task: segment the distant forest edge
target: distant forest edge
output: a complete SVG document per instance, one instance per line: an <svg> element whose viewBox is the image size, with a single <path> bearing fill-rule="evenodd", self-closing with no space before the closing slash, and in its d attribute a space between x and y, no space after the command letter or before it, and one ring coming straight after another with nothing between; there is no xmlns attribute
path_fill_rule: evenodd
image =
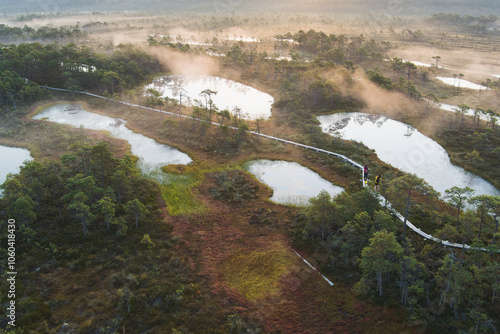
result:
<svg viewBox="0 0 500 334"><path fill-rule="evenodd" d="M450 14L438 13L426 19L426 22L438 27L446 27L468 33L484 35L491 31L495 30L498 31L500 27L500 23L497 15L490 15L486 16L482 15L477 17L469 15Z"/></svg>
<svg viewBox="0 0 500 334"><path fill-rule="evenodd" d="M282 12L329 12L333 14L341 12L356 13L362 12L379 14L398 15L423 15L441 12L449 12L476 15L500 14L500 9L497 0L481 0L472 2L464 0L419 0L415 1L401 0L380 0L362 1L328 0L287 1L283 0L271 1L256 0L251 2L239 0L202 0L198 1L190 0L186 1L158 0L49 0L42 1L33 0L3 0L0 4L0 13L27 13L50 12L85 11L164 11L169 12L184 11L213 13L230 12L240 12L251 11L255 12L272 10Z"/></svg>

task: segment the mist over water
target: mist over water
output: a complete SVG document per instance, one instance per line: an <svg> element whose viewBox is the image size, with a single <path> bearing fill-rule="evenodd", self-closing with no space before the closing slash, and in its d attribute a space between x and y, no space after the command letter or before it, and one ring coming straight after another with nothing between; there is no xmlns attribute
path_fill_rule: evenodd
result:
<svg viewBox="0 0 500 334"><path fill-rule="evenodd" d="M437 142L422 134L414 128L408 125L383 116L363 113L340 113L332 115L318 116L323 132L336 136L341 135L345 139L358 141L373 149L381 160L406 172L415 174L426 181L435 189L443 195L446 190L454 186L461 187L468 186L475 190L475 195L485 194L492 195L500 195L500 191L487 181L478 176L452 164L446 151Z"/></svg>
<svg viewBox="0 0 500 334"><path fill-rule="evenodd" d="M180 100L183 105L193 105L195 99L200 101L205 107L205 98L199 94L207 88L218 93L211 95L213 102L220 110L227 109L231 112L234 106L241 108L244 116L248 115L249 118L253 120L260 118L267 119L271 116L271 108L274 101L272 96L254 88L235 81L214 76L204 76L200 77L183 75L170 75L155 79L152 83L146 86L145 90L152 88L160 92L162 96Z"/></svg>
<svg viewBox="0 0 500 334"><path fill-rule="evenodd" d="M457 87L478 90L483 89L481 90L490 89L484 86L476 84L467 80L450 77L439 77L439 76L435 78L449 85L452 85Z"/></svg>
<svg viewBox="0 0 500 334"><path fill-rule="evenodd" d="M442 110L458 113L460 112L460 107L456 105L452 105L444 103L438 103L438 108ZM479 114L475 116L485 121L490 121L490 116L486 114L482 113L479 113ZM465 112L464 114L468 116L474 116L476 109L472 108Z"/></svg>

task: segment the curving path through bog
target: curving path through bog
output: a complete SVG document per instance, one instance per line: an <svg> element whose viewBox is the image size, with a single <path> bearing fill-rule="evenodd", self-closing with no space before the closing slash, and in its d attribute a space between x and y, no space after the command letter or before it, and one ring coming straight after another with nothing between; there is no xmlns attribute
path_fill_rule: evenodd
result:
<svg viewBox="0 0 500 334"><path fill-rule="evenodd" d="M366 186L363 180L363 166L343 155L333 152L307 145L264 134L253 131L246 131L252 134L283 143L334 156L339 158L355 167L360 169L361 177L361 181L365 187ZM39 86L46 89L73 93L77 93L111 101L129 106L162 113L182 118L191 119L195 119L195 118L188 116L160 110L135 104L113 99L90 93L81 91L73 91L64 89ZM412 230L427 240L430 240L441 244L446 247L452 247L464 249L473 249L490 252L491 250L484 248L474 248L466 244L453 243L446 240L442 240L424 232L407 220L406 225ZM393 206L389 203L387 199L378 193L374 193L382 206L386 205L397 218L403 222L404 222L404 218L402 214L395 210ZM220 126L221 124L214 122L210 123L216 126ZM230 128L236 130L235 126ZM206 122L206 121L197 119L197 120ZM500 250L495 251L500 253Z"/></svg>

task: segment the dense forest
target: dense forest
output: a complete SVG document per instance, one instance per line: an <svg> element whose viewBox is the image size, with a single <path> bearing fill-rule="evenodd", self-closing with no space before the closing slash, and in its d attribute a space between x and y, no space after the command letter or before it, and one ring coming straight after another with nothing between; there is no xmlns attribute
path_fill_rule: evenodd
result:
<svg viewBox="0 0 500 334"><path fill-rule="evenodd" d="M445 317L447 312L456 319L475 326L474 332L487 332L496 328L495 321L486 314L493 315L496 311L495 298L499 284L500 264L483 251L470 251L467 255L462 251L446 250L438 244L430 244L406 234L404 229L395 224L394 219L386 209L380 207L368 190L352 194L345 194L332 200L326 192L311 201L311 205L299 215L290 230L297 244L316 254L316 259L320 259L324 271L334 273L339 270L353 270L360 279L352 288L360 294L368 296L372 300L381 300L384 295L399 301L417 318L426 319L433 328L447 330L446 321L441 324L430 319ZM434 233L447 239L472 242L475 247L485 247L472 230L464 231L470 228L474 229L466 218L455 226L450 213L436 214L423 202L414 201L408 197L424 196L428 198L435 196L423 180L408 175L390 181L387 191L393 203L414 203L413 218L422 226L425 220L440 220L443 228ZM480 212L493 212L498 225L500 203L498 197L479 197L474 200L482 202ZM450 194L450 204L454 203L459 210L466 196L464 189L454 189ZM465 216L474 217L475 213L469 212ZM494 234L492 242L496 243Z"/></svg>
<svg viewBox="0 0 500 334"><path fill-rule="evenodd" d="M166 330L177 327L193 331L197 328L215 328L224 324L221 308L205 309L211 302L200 298L200 288L187 273L185 259L176 256L173 247L177 242L170 234L170 229L162 221L163 215L157 187L142 177L129 156L119 159L114 158L106 143L100 142L93 146L83 142L76 142L60 161L27 162L19 174L11 177L3 185L4 196L0 200L1 216L16 217L17 231L16 251L20 261L18 269L23 274L16 287L18 292L17 309L20 315L16 333L35 333L48 332L55 325L47 323L53 314L58 319L64 304L84 306L88 302L96 304L83 312L83 319L92 314L93 323L78 322L75 318L63 327L81 332L115 333L123 327L124 321L131 321L135 332L154 327ZM87 297L75 297L71 283L80 280L85 287ZM98 286L105 277L111 295L101 296ZM53 280L44 278L52 275L61 277L67 281L55 284ZM185 312L198 312L197 319L187 321ZM70 278L68 270L79 277ZM57 296L48 300L44 295L53 296ZM2 248L2 256L6 255L6 250ZM7 325L2 318L2 328ZM2 277L6 270L2 266ZM2 244L7 242L3 235Z"/></svg>
<svg viewBox="0 0 500 334"><path fill-rule="evenodd" d="M88 35L77 26L73 27L62 27L58 28L49 26L43 26L37 29L32 28L26 25L22 28L10 27L4 24L0 24L0 42L4 44L17 42L36 41L45 41L52 42L56 41L63 42L77 41L81 38L84 38Z"/></svg>
<svg viewBox="0 0 500 334"><path fill-rule="evenodd" d="M2 217L17 217L20 241L18 252L24 277L19 288L20 325L26 333L52 332L67 326L80 333L151 332L196 333L201 328L213 333L270 331L274 327L251 312L261 300L240 281L244 275L266 281L271 277L278 277L291 262L282 247L236 252L230 241L271 235L289 239L292 248L310 255L322 273L348 287L344 296L356 294L356 306L349 313L342 309L344 302L327 300L324 308L319 308L332 330L345 331L350 325L366 329L381 320L367 310L376 306L405 311L409 320L406 326L433 333L463 330L470 332L496 332L498 327L500 274L498 258L500 203L498 196L476 196L469 187L448 189L441 199L425 181L380 162L367 147L322 133L315 119L316 114L360 110L367 102L345 90L354 86L353 74L361 69L368 79L386 91L397 92L418 106L409 120L419 119L437 109L421 99L433 90L428 72L400 59L385 60L392 44L358 35L349 36L302 30L277 35L273 46L277 52L289 52L291 60L286 60L242 42L210 47L224 55L216 61L228 73L237 70L245 82L259 82L276 96L276 122L289 130L285 137L346 155L358 161L369 161L373 172L382 174L384 181L380 191L411 223L444 240L471 244L475 249L449 249L410 233L387 206L381 205L370 188L362 188L354 178L357 172L341 161L311 151L298 154L301 160L350 180L344 193L334 198L324 192L312 200L307 208L279 206L268 202L266 190L230 160L241 161L263 154L276 158L286 155L283 148L252 137L245 131L266 126L263 120L249 122L207 102L185 108L151 90L143 97L142 84L164 69L157 58L129 44L91 46L67 43L3 45L0 49L0 73L1 139L30 137L35 142L41 132L59 143L60 159L40 159L25 163L18 175L10 176L4 184L0 207ZM72 93L50 93L40 87L45 85L100 94L195 116L186 122L176 118L148 119L141 114L130 116L110 102L87 100L95 108L120 113L151 136L182 147L200 160L191 166L164 168L167 172L186 174L186 179L196 179L190 191L195 201L176 211L172 209L180 196L175 185L160 185L141 176L131 156L115 158L106 142L91 142L83 128L75 131L23 119L35 102L76 98ZM486 122L475 116L465 118L470 107L464 105L456 117L447 120L436 133L460 164L492 180L498 186L500 131L494 120L498 115L494 110L475 108L492 117ZM205 50L149 36L148 44L174 52L199 54ZM68 310L77 309L77 320L67 325ZM217 128L201 121L216 120L223 125ZM249 267L235 274L235 262ZM492 95L498 91L498 83L491 82ZM330 70L340 74L335 79L326 75ZM340 315L343 319L335 323L331 314ZM269 278L256 273L264 268ZM70 284L72 280L83 281L81 286ZM277 258L277 267L266 267ZM65 280L61 292L55 288Z"/></svg>
<svg viewBox="0 0 500 334"><path fill-rule="evenodd" d="M74 90L88 90L104 95L120 93L127 89L131 89L140 83L148 76L159 71L161 67L158 60L130 45L121 45L107 52L99 52L91 48L70 43L65 45L32 43L33 44L8 45L0 48L0 105L16 107L18 103L30 103L38 99L41 92L38 86L43 85Z"/></svg>
<svg viewBox="0 0 500 334"><path fill-rule="evenodd" d="M494 30L494 26L495 22L498 22L498 17L494 15L475 17L470 15L466 15L462 16L457 14L448 14L440 13L438 14L434 14L429 18L426 21L431 24L447 30L456 30L469 33L478 34L485 34L490 33Z"/></svg>

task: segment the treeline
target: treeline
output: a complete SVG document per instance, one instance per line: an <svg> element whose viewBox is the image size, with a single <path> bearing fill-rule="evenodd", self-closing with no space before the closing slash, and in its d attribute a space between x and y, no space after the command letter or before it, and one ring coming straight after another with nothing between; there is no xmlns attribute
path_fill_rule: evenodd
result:
<svg viewBox="0 0 500 334"><path fill-rule="evenodd" d="M22 28L16 27L10 27L4 24L0 24L0 43L24 42L33 41L40 41L44 40L52 42L57 41L62 42L77 41L88 36L88 34L77 26L62 27L42 26L37 29L35 29L26 25Z"/></svg>
<svg viewBox="0 0 500 334"><path fill-rule="evenodd" d="M93 146L83 143L73 145L72 152L62 156L62 162L34 161L25 163L20 173L6 180L2 187L4 194L0 201L1 212L11 217L16 217L22 232L28 236L44 229L66 229L73 236L107 232L126 236L128 228L139 228L139 223L149 215L151 210L156 210L155 199L152 195L151 185L140 177L131 158L114 159L105 142Z"/></svg>
<svg viewBox="0 0 500 334"><path fill-rule="evenodd" d="M487 178L497 189L500 185L497 171L500 160L500 128L497 123L500 118L500 114L496 110L477 107L473 109L464 103L457 106L456 114L450 119L448 127L443 127L437 134L438 138L445 142L452 153L453 162L458 161L468 170ZM461 141L456 139L461 137Z"/></svg>
<svg viewBox="0 0 500 334"><path fill-rule="evenodd" d="M0 5L0 9L2 13L7 12L17 13L22 12L41 13L39 12L52 13L45 16L52 16L54 12L76 12L80 11L97 13L105 11L137 11L141 12L148 11L162 12L171 11L191 11L195 12L204 11L212 11L220 6L216 7L212 1L194 1L190 0L181 2L169 0L162 2L155 0L140 1L138 0L123 1L115 0L104 0L97 2L93 0L70 1L55 5L34 2L27 0L21 0L19 1L6 1L6 3Z"/></svg>
<svg viewBox="0 0 500 334"><path fill-rule="evenodd" d="M151 46L155 46L159 45L166 46L172 48L181 52L188 52L192 51L190 44L186 43L176 42L173 41L171 37L167 36L163 36L160 40L156 40L154 35L153 37L151 34L148 38L148 44Z"/></svg>
<svg viewBox="0 0 500 334"><path fill-rule="evenodd" d="M479 16L463 15L447 13L439 13L437 14L433 14L430 18L426 19L426 22L441 27L447 27L470 33L483 35L489 32L494 23L498 21L498 17L495 15L491 15L485 16L483 15Z"/></svg>
<svg viewBox="0 0 500 334"><path fill-rule="evenodd" d="M6 229L7 219L14 219L16 228L16 270L25 273L16 280L16 311L21 314L16 323L25 333L50 332L63 326L77 333L115 333L124 329L135 332L151 331L156 332L194 332L201 327L215 333L228 332L227 311L222 309L220 301L212 297L191 273L189 260L179 256L173 249L177 239L170 235L171 227L163 221L160 190L155 184L141 177L129 155L117 160L103 141L93 146L83 141L71 146L60 162L46 160L26 162L18 175L8 177L1 187L4 196L0 198L1 227ZM2 234L0 254L7 258L7 234ZM98 312L77 312L81 308L90 309L97 306ZM0 327L7 328L7 320L1 320ZM76 314L70 321L65 318L68 313ZM0 273L5 275L5 267Z"/></svg>
<svg viewBox="0 0 500 334"><path fill-rule="evenodd" d="M287 33L283 35L276 35L276 47L280 47L284 42L286 44L292 41L292 50L305 53L310 56L317 62L325 61L326 62L332 62L339 65L344 65L346 61L355 62L360 62L371 59L383 59L383 54L389 49L390 45L388 42L379 42L372 39L367 39L363 34L349 37L342 35L327 34L321 31L317 32L312 29L306 32L299 30L296 34Z"/></svg>
<svg viewBox="0 0 500 334"><path fill-rule="evenodd" d="M497 2L493 0L482 0L479 5L473 5L469 2L464 0L451 1L447 0L424 0L416 2L389 3L385 0L346 3L321 0L312 2L290 1L267 1L259 0L251 2L223 1L219 2L207 1L164 1L150 0L142 1L136 0L126 1L108 0L96 2L95 0L83 0L81 1L69 1L57 7L57 11L130 11L179 12L204 13L215 14L226 13L230 14L257 13L278 13L282 15L288 13L296 15L311 13L317 13L327 20L330 13L339 13L360 15L360 13L369 14L383 14L388 16L413 14L414 15L426 15L437 12L446 11L469 13L498 13ZM51 11L56 10L55 6L41 5L32 1L24 0L20 1L6 1L0 5L0 11L9 13Z"/></svg>
<svg viewBox="0 0 500 334"><path fill-rule="evenodd" d="M380 67L376 67L366 70L366 74L369 80L370 80L386 90L395 90L404 93L410 97L418 100L423 96L417 87L417 84L424 86L431 80L431 68L423 67L416 66L412 61L405 61L399 58L395 57L386 62L389 66L382 66L388 70L392 71L392 76L386 76Z"/></svg>
<svg viewBox="0 0 500 334"><path fill-rule="evenodd" d="M16 109L19 103L31 103L41 98L44 94L43 89L40 88L39 85L33 82L29 82L25 79L20 77L18 73L7 70L3 71L0 71L0 113L3 107L12 107Z"/></svg>
<svg viewBox="0 0 500 334"><path fill-rule="evenodd" d="M409 62L403 63L400 59L394 62L397 64L394 68L398 79L394 83L391 78L384 76L379 67L365 71L368 79L385 89L398 91L405 94L414 99L419 99L423 96L412 81L411 78L421 75L425 78L421 80L428 80L429 75L428 72L418 72L417 67L413 63ZM408 74L407 78L400 76L400 72L405 72L407 67Z"/></svg>
<svg viewBox="0 0 500 334"><path fill-rule="evenodd" d="M0 48L0 88L0 106L7 106L16 107L16 103L30 103L39 95L37 85L45 85L62 88L91 91L104 95L113 95L135 87L147 77L159 71L161 67L158 60L133 46L121 44L106 52L99 52L87 46L81 46L71 43L65 45L53 44L43 45L39 43L32 44L6 45Z"/></svg>
<svg viewBox="0 0 500 334"><path fill-rule="evenodd" d="M315 113L342 109L346 110L361 106L361 102L352 97L342 93L342 88L333 80L324 77L320 72L335 68L348 83L351 79L350 71L354 69L353 63L344 53L337 59L325 59L318 53L312 61L305 61L305 53L294 48L299 46L290 46L291 60L278 59L269 55L265 52L259 53L253 48L241 42L233 44L225 53L225 57L221 57L220 62L229 67L245 68L244 72L249 72L248 76L257 80L267 82L270 86L274 86L278 89L279 95L275 104L282 112L283 118L292 125L305 125L311 121ZM315 50L318 49L307 43L306 49Z"/></svg>
<svg viewBox="0 0 500 334"><path fill-rule="evenodd" d="M333 199L325 192L310 200L311 205L305 209L296 218L290 230L295 246L307 249L323 271L352 286L357 293L377 303L399 302L408 310L415 321L445 332L464 330L476 333L497 332L499 304L497 295L500 288L500 263L496 254L479 250L447 249L438 243L428 241L403 227L400 220L386 208L381 206L371 192L365 189L355 193L343 193ZM450 189L445 196L457 211L453 213L443 210L436 200L436 193L422 180L410 174L390 181L384 190L400 212L418 226L426 222L436 228L432 234L442 239L460 243L470 243L474 247L498 250L498 227L500 216L500 196L473 196L469 189ZM476 211L463 209L468 199L477 205Z"/></svg>

